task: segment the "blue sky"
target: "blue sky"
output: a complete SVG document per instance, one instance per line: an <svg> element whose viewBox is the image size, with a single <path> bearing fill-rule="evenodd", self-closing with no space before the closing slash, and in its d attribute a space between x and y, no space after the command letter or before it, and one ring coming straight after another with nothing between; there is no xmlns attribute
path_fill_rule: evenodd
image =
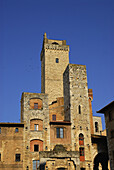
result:
<svg viewBox="0 0 114 170"><path fill-rule="evenodd" d="M0 122L20 122L20 101L22 92L41 92L41 71L40 54L42 46L44 32L46 32L49 39L56 39L67 40L67 44L70 45L70 63L79 64L83 64L87 66L88 82L88 87L93 89L93 114L96 115L96 111L114 100L114 92L113 94L114 80L113 78L114 72L114 0L63 0L59 1L49 0L1 0L0 3L0 69L0 114ZM104 122L103 127L104 129Z"/></svg>

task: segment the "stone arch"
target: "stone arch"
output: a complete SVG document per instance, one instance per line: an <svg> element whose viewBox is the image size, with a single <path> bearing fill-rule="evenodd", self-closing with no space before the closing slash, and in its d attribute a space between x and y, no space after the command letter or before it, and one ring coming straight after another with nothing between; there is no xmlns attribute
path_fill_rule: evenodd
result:
<svg viewBox="0 0 114 170"><path fill-rule="evenodd" d="M39 139L34 139L30 141L30 152L34 152L34 145L38 145L38 151L43 151L43 141Z"/></svg>
<svg viewBox="0 0 114 170"><path fill-rule="evenodd" d="M107 153L103 152L101 153L99 153L95 156L94 161L94 166L93 170L98 170L99 168L99 162L102 166L102 169L104 170L108 170L108 157Z"/></svg>
<svg viewBox="0 0 114 170"><path fill-rule="evenodd" d="M43 120L36 118L32 119L30 121L30 130L35 130L42 131L43 129ZM36 130L35 125L38 125L38 128Z"/></svg>
<svg viewBox="0 0 114 170"><path fill-rule="evenodd" d="M33 109L38 110L36 109L40 110L43 109L43 102L41 98L31 98L29 102L30 104L30 109Z"/></svg>

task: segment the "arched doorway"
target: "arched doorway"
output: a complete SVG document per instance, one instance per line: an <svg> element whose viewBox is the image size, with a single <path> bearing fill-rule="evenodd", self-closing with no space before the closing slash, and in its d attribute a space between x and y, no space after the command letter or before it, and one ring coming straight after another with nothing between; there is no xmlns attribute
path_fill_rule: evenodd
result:
<svg viewBox="0 0 114 170"><path fill-rule="evenodd" d="M108 157L107 153L98 153L95 158L94 161L94 166L93 170L99 170L99 164L101 164L102 168L102 170L108 170Z"/></svg>

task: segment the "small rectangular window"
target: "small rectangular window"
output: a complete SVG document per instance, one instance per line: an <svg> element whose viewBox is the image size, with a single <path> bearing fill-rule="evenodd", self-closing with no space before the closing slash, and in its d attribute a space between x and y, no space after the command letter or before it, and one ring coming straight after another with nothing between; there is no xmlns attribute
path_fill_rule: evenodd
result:
<svg viewBox="0 0 114 170"><path fill-rule="evenodd" d="M64 132L63 128L56 128L56 137L59 138L63 138L64 136Z"/></svg>
<svg viewBox="0 0 114 170"><path fill-rule="evenodd" d="M1 160L1 152L0 154L0 162Z"/></svg>
<svg viewBox="0 0 114 170"><path fill-rule="evenodd" d="M21 154L15 154L15 160L16 162L20 162L20 158Z"/></svg>
<svg viewBox="0 0 114 170"><path fill-rule="evenodd" d="M52 120L56 120L56 115L52 115Z"/></svg>
<svg viewBox="0 0 114 170"><path fill-rule="evenodd" d="M34 103L34 109L38 109L38 103Z"/></svg>
<svg viewBox="0 0 114 170"><path fill-rule="evenodd" d="M19 129L17 128L15 128L15 133L18 133L19 131Z"/></svg>
<svg viewBox="0 0 114 170"><path fill-rule="evenodd" d="M34 145L34 152L38 152L39 150L39 145Z"/></svg>
<svg viewBox="0 0 114 170"><path fill-rule="evenodd" d="M34 130L37 131L38 131L38 124L34 124Z"/></svg>
<svg viewBox="0 0 114 170"><path fill-rule="evenodd" d="M59 63L59 58L56 58L56 63Z"/></svg>

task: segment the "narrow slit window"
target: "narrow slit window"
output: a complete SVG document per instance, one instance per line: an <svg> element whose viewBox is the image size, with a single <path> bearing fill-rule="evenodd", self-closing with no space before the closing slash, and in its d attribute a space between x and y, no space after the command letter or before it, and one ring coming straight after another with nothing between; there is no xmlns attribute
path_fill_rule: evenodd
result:
<svg viewBox="0 0 114 170"><path fill-rule="evenodd" d="M98 126L98 122L95 122L95 132L98 132L99 131Z"/></svg>
<svg viewBox="0 0 114 170"><path fill-rule="evenodd" d="M0 129L0 135L1 133L1 127Z"/></svg>
<svg viewBox="0 0 114 170"><path fill-rule="evenodd" d="M59 58L56 58L56 63L59 63Z"/></svg>
<svg viewBox="0 0 114 170"><path fill-rule="evenodd" d="M78 108L79 110L79 114L81 114L81 106L79 104Z"/></svg>

